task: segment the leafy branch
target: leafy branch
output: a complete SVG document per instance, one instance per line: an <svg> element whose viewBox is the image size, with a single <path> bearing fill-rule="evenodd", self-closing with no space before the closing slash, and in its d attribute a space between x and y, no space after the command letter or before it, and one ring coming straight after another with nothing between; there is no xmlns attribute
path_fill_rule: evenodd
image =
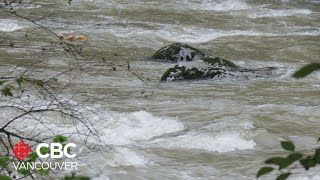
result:
<svg viewBox="0 0 320 180"><path fill-rule="evenodd" d="M268 159L264 162L269 166L262 167L258 172L256 176L258 178L262 176L270 173L275 170L274 166L278 167L278 170L280 174L276 179L277 180L284 180L286 179L293 174L291 170L297 167L293 167L293 164L297 162L307 171L312 168L318 165L320 165L320 148L316 149L313 154L308 154L310 155L300 153L295 150L295 146L292 142L288 141L282 141L281 144L282 149L283 149L289 152L289 153L290 154L285 157L273 157L269 159Z"/></svg>
<svg viewBox="0 0 320 180"><path fill-rule="evenodd" d="M287 150L285 151L291 152L285 157L273 157L269 159L267 159L264 163L268 165L269 166L262 167L258 172L256 176L258 178L262 176L266 175L274 171L275 170L274 166L278 167L278 170L280 174L277 176L276 180L285 180L293 174L291 170L298 167L293 167L293 165L297 162L307 171L312 168L318 165L320 165L320 148L314 150L314 153L308 155L297 152L294 143L289 141L282 141L281 144L282 149ZM310 74L320 70L320 64L318 63L311 63L305 66L304 66L297 71L292 75L292 77L297 78L303 78L309 75ZM319 137L318 142L320 141Z"/></svg>

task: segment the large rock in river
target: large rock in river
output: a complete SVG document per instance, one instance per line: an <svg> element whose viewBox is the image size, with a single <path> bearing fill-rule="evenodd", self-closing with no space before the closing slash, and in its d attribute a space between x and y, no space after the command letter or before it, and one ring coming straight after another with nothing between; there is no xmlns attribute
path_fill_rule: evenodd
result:
<svg viewBox="0 0 320 180"><path fill-rule="evenodd" d="M165 72L161 78L161 81L167 81L190 80L213 79L211 78L219 79L227 77L230 77L234 79L244 79L263 78L272 76L274 73L276 68L272 67L259 68L255 69L242 68L236 65L229 61L218 58L211 58L210 62L200 60L191 62L181 63L177 65L172 68L170 68Z"/></svg>
<svg viewBox="0 0 320 180"><path fill-rule="evenodd" d="M194 68L189 68L185 66L181 66L177 65L175 67L171 68L170 68L165 72L161 78L161 81L169 81L186 80L205 79L211 78L218 77L221 75L225 75L226 74L226 70L219 68L211 68L201 69L193 67Z"/></svg>
<svg viewBox="0 0 320 180"><path fill-rule="evenodd" d="M154 59L158 59L167 61L171 62L188 61L199 60L204 58L204 53L203 53L197 49L190 46L186 44L179 43L176 43L172 44L162 48L155 53L152 57Z"/></svg>
<svg viewBox="0 0 320 180"><path fill-rule="evenodd" d="M161 81L169 81L184 80L205 79L209 78L213 78L217 76L221 76L226 74L228 67L223 67L221 63L222 62L223 64L223 60L219 61L219 63L215 66L202 60L194 60L196 61L188 62L182 62L172 68L170 68L165 72L161 78Z"/></svg>
<svg viewBox="0 0 320 180"><path fill-rule="evenodd" d="M247 79L254 78L267 77L273 74L275 68L271 67L254 69L244 68L238 66L232 62L227 60L222 59L218 57L206 57L201 51L186 44L179 43L175 43L168 46L162 48L153 55L152 58L177 63L174 67L170 68L165 72L161 78L161 81L191 80L200 79L218 78L222 78L227 76L238 79L240 78Z"/></svg>

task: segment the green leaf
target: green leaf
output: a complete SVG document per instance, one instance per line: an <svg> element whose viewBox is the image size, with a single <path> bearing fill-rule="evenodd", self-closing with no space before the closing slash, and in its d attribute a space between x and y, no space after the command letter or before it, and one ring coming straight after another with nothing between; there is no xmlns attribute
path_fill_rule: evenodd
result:
<svg viewBox="0 0 320 180"><path fill-rule="evenodd" d="M7 87L7 88L2 89L1 91L4 96L11 96L12 98L13 94L11 93L11 89Z"/></svg>
<svg viewBox="0 0 320 180"><path fill-rule="evenodd" d="M0 81L0 86L4 84L4 83L7 81L4 80Z"/></svg>
<svg viewBox="0 0 320 180"><path fill-rule="evenodd" d="M36 152L32 152L29 156L29 160L27 161L31 162L35 162L38 156Z"/></svg>
<svg viewBox="0 0 320 180"><path fill-rule="evenodd" d="M43 156L44 155L50 152L50 149L47 147L42 147L40 148L40 152Z"/></svg>
<svg viewBox="0 0 320 180"><path fill-rule="evenodd" d="M20 88L23 81L23 79L24 78L20 77L15 80L19 87Z"/></svg>
<svg viewBox="0 0 320 180"><path fill-rule="evenodd" d="M59 143L63 143L67 141L67 137L60 135L56 136L53 140L54 142Z"/></svg>
<svg viewBox="0 0 320 180"><path fill-rule="evenodd" d="M320 163L320 149L316 149L315 152L314 159L319 165Z"/></svg>
<svg viewBox="0 0 320 180"><path fill-rule="evenodd" d="M316 71L320 70L320 64L318 63L312 63L310 64L309 64L303 67L293 74L293 77L296 78L301 78L305 77L310 74Z"/></svg>
<svg viewBox="0 0 320 180"><path fill-rule="evenodd" d="M90 178L89 177L81 176L67 176L62 179L64 180L90 180Z"/></svg>
<svg viewBox="0 0 320 180"><path fill-rule="evenodd" d="M41 80L34 80L33 82L39 86L42 87L44 86L44 82Z"/></svg>
<svg viewBox="0 0 320 180"><path fill-rule="evenodd" d="M292 174L290 173L285 173L280 175L275 179L278 180L285 180Z"/></svg>
<svg viewBox="0 0 320 180"><path fill-rule="evenodd" d="M71 148L69 146L67 149L68 154L69 153L71 152ZM63 144L62 145L62 149L64 149L67 144L65 143Z"/></svg>
<svg viewBox="0 0 320 180"><path fill-rule="evenodd" d="M315 167L316 165L316 161L311 157L313 156L308 156L307 158L300 160L300 164L306 169L304 170L308 170L312 167Z"/></svg>
<svg viewBox="0 0 320 180"><path fill-rule="evenodd" d="M0 167L5 168L6 168L9 160L9 158L5 156L1 158L0 159Z"/></svg>
<svg viewBox="0 0 320 180"><path fill-rule="evenodd" d="M291 163L295 162L301 159L303 156L301 153L292 153L294 154L290 154L287 158Z"/></svg>
<svg viewBox="0 0 320 180"><path fill-rule="evenodd" d="M260 169L257 174L256 177L259 178L259 177L269 173L273 171L275 169L271 167L264 167Z"/></svg>
<svg viewBox="0 0 320 180"><path fill-rule="evenodd" d="M282 140L281 145L284 150L291 151L295 151L295 147L293 143L288 141L283 141Z"/></svg>
<svg viewBox="0 0 320 180"><path fill-rule="evenodd" d="M0 175L0 180L10 180L12 179L8 176Z"/></svg>
<svg viewBox="0 0 320 180"><path fill-rule="evenodd" d="M62 179L65 180L90 180L90 178L89 177L81 176L76 176L76 174L77 173L73 172L72 171L71 176L66 176Z"/></svg>
<svg viewBox="0 0 320 180"><path fill-rule="evenodd" d="M25 175L25 176L29 174L30 174L30 170L26 169L20 169L17 171L21 174Z"/></svg>
<svg viewBox="0 0 320 180"><path fill-rule="evenodd" d="M50 169L40 169L39 172L41 175L48 175L50 171Z"/></svg>
<svg viewBox="0 0 320 180"><path fill-rule="evenodd" d="M279 166L279 170L283 169L289 166L291 163L287 158L279 157L273 157L275 158L271 158L265 161L266 164L274 164Z"/></svg>

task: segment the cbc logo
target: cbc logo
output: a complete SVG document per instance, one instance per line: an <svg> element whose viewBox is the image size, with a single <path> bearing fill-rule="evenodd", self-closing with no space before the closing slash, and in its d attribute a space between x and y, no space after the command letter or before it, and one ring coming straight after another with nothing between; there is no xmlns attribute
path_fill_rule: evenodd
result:
<svg viewBox="0 0 320 180"><path fill-rule="evenodd" d="M42 143L37 146L36 151L37 155L41 158L48 158L50 155L50 158L61 158L64 156L68 158L75 158L76 156L76 154L70 154L68 151L68 149L72 147L74 148L77 146L73 143L69 143L64 146L62 144L58 143L51 143L50 145L46 143ZM42 147L49 148L50 150L50 152L45 154L42 154L40 150L41 150Z"/></svg>

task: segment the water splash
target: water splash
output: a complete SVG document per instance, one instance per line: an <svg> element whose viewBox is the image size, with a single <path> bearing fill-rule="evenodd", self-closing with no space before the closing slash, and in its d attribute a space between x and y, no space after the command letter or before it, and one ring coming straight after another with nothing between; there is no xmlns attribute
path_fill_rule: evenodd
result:
<svg viewBox="0 0 320 180"><path fill-rule="evenodd" d="M19 25L18 24L16 20L4 19L0 19L0 31L7 32L11 32L15 31L19 29L22 29L23 27Z"/></svg>

